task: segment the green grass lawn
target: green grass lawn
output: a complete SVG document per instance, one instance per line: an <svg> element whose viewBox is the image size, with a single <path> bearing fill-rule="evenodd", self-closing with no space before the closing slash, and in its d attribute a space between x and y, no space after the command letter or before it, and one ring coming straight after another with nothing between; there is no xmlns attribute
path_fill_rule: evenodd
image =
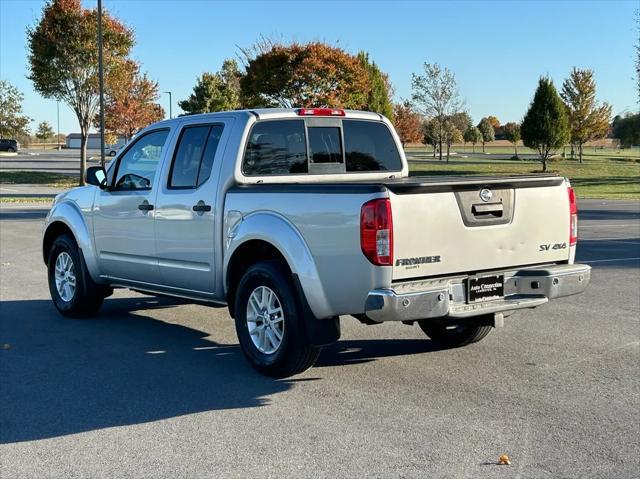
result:
<svg viewBox="0 0 640 479"><path fill-rule="evenodd" d="M64 188L71 188L78 185L78 179L75 177L63 174L45 172L23 171L0 171L0 183L9 184L36 184Z"/></svg>
<svg viewBox="0 0 640 479"><path fill-rule="evenodd" d="M640 147L622 149L614 148L602 148L584 147L583 152L585 158L599 158L620 159L640 162ZM473 153L471 144L467 144L464 148L460 145L456 145L452 147L452 151L455 150L460 155L476 156L480 157L484 155L482 151L482 146L478 144ZM513 146L491 146L487 145L485 148L486 153L492 153L514 155L514 150ZM430 155L433 151L432 148L420 147L408 147L405 149L407 153L417 153ZM528 155L538 153L534 150L520 145L518 147L518 153ZM565 148L564 151L567 158L570 154L570 148ZM558 152L561 154L562 150Z"/></svg>
<svg viewBox="0 0 640 479"><path fill-rule="evenodd" d="M54 198L42 197L31 197L27 198L17 197L0 197L0 204L30 204L34 203L41 204L51 204Z"/></svg>
<svg viewBox="0 0 640 479"><path fill-rule="evenodd" d="M579 197L584 198L640 199L640 163L614 157L608 152L602 155L586 155L584 163L580 165L577 160L561 160L549 162L548 167L549 171L569 178ZM449 163L435 159L412 161L412 155L417 150L407 150L411 176L448 175L507 175L541 173L541 163L534 161L517 161L492 159L487 155L471 156L467 158L451 157Z"/></svg>

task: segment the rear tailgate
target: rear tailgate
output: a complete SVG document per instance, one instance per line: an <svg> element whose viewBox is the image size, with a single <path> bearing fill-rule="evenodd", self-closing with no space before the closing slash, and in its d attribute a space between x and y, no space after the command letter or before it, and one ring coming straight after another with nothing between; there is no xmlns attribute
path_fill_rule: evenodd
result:
<svg viewBox="0 0 640 479"><path fill-rule="evenodd" d="M550 176L534 177L429 179L425 178L408 178L386 183L392 205L394 253L393 280L399 280L448 274L477 272L491 269L567 261L574 255L569 243L570 220L567 184L562 177Z"/></svg>

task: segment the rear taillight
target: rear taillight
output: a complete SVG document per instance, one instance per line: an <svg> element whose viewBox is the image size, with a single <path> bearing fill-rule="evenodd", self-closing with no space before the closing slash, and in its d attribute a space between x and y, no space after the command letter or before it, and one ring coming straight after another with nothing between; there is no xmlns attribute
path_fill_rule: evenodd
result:
<svg viewBox="0 0 640 479"><path fill-rule="evenodd" d="M572 187L568 187L569 203L570 220L569 243L571 247L577 244L578 236L578 224L577 205L575 193Z"/></svg>
<svg viewBox="0 0 640 479"><path fill-rule="evenodd" d="M391 206L389 198L382 198L369 201L361 207L360 228L361 248L364 254L374 265L385 266L389 266L393 264L393 230Z"/></svg>
<svg viewBox="0 0 640 479"><path fill-rule="evenodd" d="M325 108L302 108L297 110L297 114L300 116L345 116L345 111L341 109Z"/></svg>

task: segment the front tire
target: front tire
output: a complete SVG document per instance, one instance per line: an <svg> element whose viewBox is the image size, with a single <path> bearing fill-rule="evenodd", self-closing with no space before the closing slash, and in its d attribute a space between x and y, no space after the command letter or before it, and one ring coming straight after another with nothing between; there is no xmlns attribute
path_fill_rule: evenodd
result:
<svg viewBox="0 0 640 479"><path fill-rule="evenodd" d="M48 262L48 281L51 296L55 306L61 314L71 317L81 317L93 315L99 310L106 295L103 287L95 283L90 276L75 240L67 234L57 237L51 247Z"/></svg>
<svg viewBox="0 0 640 479"><path fill-rule="evenodd" d="M304 330L302 311L285 267L277 261L264 261L251 266L244 274L237 288L235 307L235 324L240 346L245 356L255 369L266 375L280 378L298 374L313 366L321 352L321 348L311 345Z"/></svg>
<svg viewBox="0 0 640 479"><path fill-rule="evenodd" d="M451 348L462 347L480 341L490 333L493 327L489 325L481 317L464 320L454 324L449 324L442 320L435 319L427 319L419 320L418 323L423 332L438 346L444 348Z"/></svg>

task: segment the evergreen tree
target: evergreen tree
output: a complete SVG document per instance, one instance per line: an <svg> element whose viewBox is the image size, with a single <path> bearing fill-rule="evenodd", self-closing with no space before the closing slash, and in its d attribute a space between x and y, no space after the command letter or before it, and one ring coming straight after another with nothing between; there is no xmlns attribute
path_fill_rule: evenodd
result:
<svg viewBox="0 0 640 479"><path fill-rule="evenodd" d="M521 133L524 145L538 151L542 166L542 172L547 172L547 163L551 155L559 148L565 145L570 138L566 109L550 78L541 77L532 102L525 116L521 126Z"/></svg>
<svg viewBox="0 0 640 479"><path fill-rule="evenodd" d="M376 63L369 60L368 53L361 51L357 57L364 69L367 71L370 87L366 105L364 109L370 111L379 113L383 115L393 122L394 108L391 100L393 93L391 85L388 76L380 70Z"/></svg>
<svg viewBox="0 0 640 479"><path fill-rule="evenodd" d="M227 59L224 62L221 70L215 73L205 72L197 79L196 84L193 88L193 93L186 99L177 103L186 114L194 114L238 109L241 107L240 102L240 79L241 75L236 61L232 59Z"/></svg>

